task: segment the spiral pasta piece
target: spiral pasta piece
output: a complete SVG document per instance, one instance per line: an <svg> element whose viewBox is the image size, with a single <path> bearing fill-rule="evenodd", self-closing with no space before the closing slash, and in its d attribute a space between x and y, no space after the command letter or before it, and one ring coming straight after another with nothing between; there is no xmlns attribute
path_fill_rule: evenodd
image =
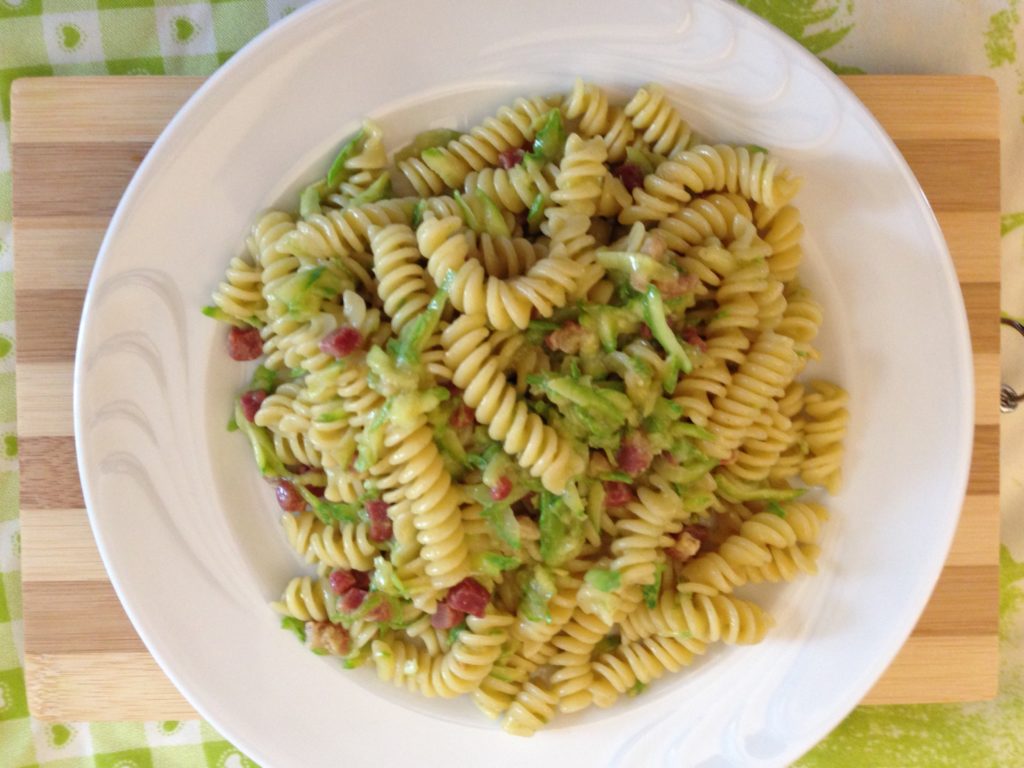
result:
<svg viewBox="0 0 1024 768"><path fill-rule="evenodd" d="M536 655L528 659L520 652L514 652L501 656L493 667L491 672L482 680L479 686L472 694L474 703L487 716L492 719L497 719L510 707L532 674L546 659L544 654Z"/></svg>
<svg viewBox="0 0 1024 768"><path fill-rule="evenodd" d="M601 656L593 665L597 677L593 691L594 701L598 706L607 707L621 694L628 693L636 688L638 683L645 686L669 672L677 672L694 661L695 653L692 649L673 637L653 636L638 641L624 644L614 651Z"/></svg>
<svg viewBox="0 0 1024 768"><path fill-rule="evenodd" d="M272 603L271 607L283 615L296 618L302 621L326 621L328 617L324 601L322 589L319 581L306 577L297 577L290 580L280 601Z"/></svg>
<svg viewBox="0 0 1024 768"><path fill-rule="evenodd" d="M522 213L530 208L539 195L548 199L554 189L558 168L553 163L539 164L522 162L510 168L485 168L467 174L464 184L464 193L469 194L476 192L483 192L505 209L515 214Z"/></svg>
<svg viewBox="0 0 1024 768"><path fill-rule="evenodd" d="M726 468L727 472L745 482L756 483L766 480L777 465L782 454L796 439L792 421L781 413L777 405L772 405L755 423L764 431L756 434L749 434L738 450L733 461Z"/></svg>
<svg viewBox="0 0 1024 768"><path fill-rule="evenodd" d="M612 560L611 568L620 574L623 586L653 584L657 566L658 552L671 544L668 534L681 527L680 518L683 513L679 498L669 486L663 484L661 488L641 487L637 492L637 500L626 505L627 516L616 523L616 537L611 546Z"/></svg>
<svg viewBox="0 0 1024 768"><path fill-rule="evenodd" d="M760 336L751 349L750 353L733 376L725 395L716 397L713 404L715 409L708 421L707 427L715 436L715 441L702 441L702 449L711 457L725 459L742 444L747 430L771 399L781 397L795 372L797 360L791 338L768 332Z"/></svg>
<svg viewBox="0 0 1024 768"><path fill-rule="evenodd" d="M439 630L432 626L430 616L424 615L405 628L405 634L418 641L424 646L431 656L437 656L448 652L451 646L447 631Z"/></svg>
<svg viewBox="0 0 1024 768"><path fill-rule="evenodd" d="M374 283L365 269L372 263L365 255L369 247L369 229L395 223L410 223L416 202L416 198L399 198L315 214L297 223L294 230L279 239L275 247L278 252L323 260L332 259L343 259L346 267L356 272L361 282L369 287Z"/></svg>
<svg viewBox="0 0 1024 768"><path fill-rule="evenodd" d="M623 635L630 642L653 636L674 637L689 648L693 640L706 643L721 641L727 644L753 644L761 641L772 624L770 617L756 604L730 595L683 592L664 592L654 608L640 607L624 620L622 627Z"/></svg>
<svg viewBox="0 0 1024 768"><path fill-rule="evenodd" d="M286 464L303 464L313 467L322 467L321 455L310 442L308 435L310 420L310 412L308 406L304 405L299 398L300 388L293 384L286 384L279 387L275 393L264 400L254 418L254 423L269 430L273 439L276 451Z"/></svg>
<svg viewBox="0 0 1024 768"><path fill-rule="evenodd" d="M535 683L528 681L517 695L509 708L503 723L504 730L509 733L520 736L531 736L540 728L550 722L556 711L557 697L554 693Z"/></svg>
<svg viewBox="0 0 1024 768"><path fill-rule="evenodd" d="M378 677L385 682L389 682L398 687L430 697L440 695L431 682L434 672L443 657L431 654L427 649L411 642L397 639L376 639L371 644L371 657Z"/></svg>
<svg viewBox="0 0 1024 768"><path fill-rule="evenodd" d="M512 105L503 107L496 114L445 146L427 150L418 157L399 162L398 168L421 197L440 194L447 188L459 188L470 172L497 165L499 155L506 150L518 148L534 138L541 117L556 105L540 97L531 99L519 98Z"/></svg>
<svg viewBox="0 0 1024 768"><path fill-rule="evenodd" d="M357 523L351 522L320 526L319 530L310 537L310 545L317 561L333 568L363 571L373 570L373 558L379 554L379 545L369 538L369 525L361 521Z"/></svg>
<svg viewBox="0 0 1024 768"><path fill-rule="evenodd" d="M761 309L755 297L769 290L767 265L761 260L754 260L739 264L724 277L714 295L718 309L705 326L709 356L738 364L743 362L751 337L756 336L761 324Z"/></svg>
<svg viewBox="0 0 1024 768"><path fill-rule="evenodd" d="M620 223L630 224L636 221L658 222L676 213L697 194L708 192L722 192L739 193L744 197L771 208L783 206L796 192L800 184L782 171L778 171L777 161L766 153L723 144L695 146L660 164L654 173L645 177L643 186L633 190L634 204L622 212Z"/></svg>
<svg viewBox="0 0 1024 768"><path fill-rule="evenodd" d="M299 399L309 405L310 418L309 437L311 444L325 456L325 466L335 466L346 463L354 453L357 443L358 431L348 424L343 403L336 395L332 381L319 383L315 388L311 387L307 377L307 385L299 394Z"/></svg>
<svg viewBox="0 0 1024 768"><path fill-rule="evenodd" d="M790 442L780 454L776 463L769 472L769 479L774 482L785 481L798 475L805 456L808 450L804 438L806 420L802 412L805 388L800 382L794 381L788 386L784 395L778 402L779 413L790 420Z"/></svg>
<svg viewBox="0 0 1024 768"><path fill-rule="evenodd" d="M483 233L476 236L471 246L471 256L480 260L488 277L504 279L526 275L532 267L548 256L547 246L542 243L534 243L522 237L501 237Z"/></svg>
<svg viewBox="0 0 1024 768"><path fill-rule="evenodd" d="M680 591L730 593L747 582L751 573L765 573L764 569L775 561L775 553L780 550L790 550L797 545L812 544L804 539L817 534L818 526L808 515L816 516L819 522L824 511L811 505L791 506L794 522L767 512L756 513L741 524L739 532L728 537L716 551L702 553L682 566L681 572L687 581L679 586Z"/></svg>
<svg viewBox="0 0 1024 768"><path fill-rule="evenodd" d="M413 318L425 310L433 294L431 281L420 263L420 256L415 234L409 226L402 222L381 228L374 226L367 230L373 255L373 269L377 282L377 291L394 331L398 332Z"/></svg>
<svg viewBox="0 0 1024 768"><path fill-rule="evenodd" d="M591 690L594 678L591 657L598 644L611 631L610 623L577 608L574 612L572 618L552 640L552 645L558 650L550 661L555 669L551 676L553 691L558 699L559 710L566 714L584 709L592 703L593 697Z"/></svg>
<svg viewBox="0 0 1024 768"><path fill-rule="evenodd" d="M308 563L314 562L316 556L312 546L312 537L317 533L320 523L312 512L306 512L295 514L285 513L280 519L290 547Z"/></svg>
<svg viewBox="0 0 1024 768"><path fill-rule="evenodd" d="M403 494L410 503L413 523L417 530L417 538L422 548L420 554L426 564L426 572L435 588L440 589L451 587L469 575L469 557L461 518L459 494L433 440L433 433L423 416L408 425L389 423L386 430L385 443L391 451L387 461L397 470L397 479L404 487Z"/></svg>
<svg viewBox="0 0 1024 768"><path fill-rule="evenodd" d="M364 120L362 124L363 137L360 150L344 162L342 172L343 178L332 190L328 190L325 198L329 204L342 208L348 207L353 201L368 190L386 171L388 162L383 140L383 131L375 121Z"/></svg>
<svg viewBox="0 0 1024 768"><path fill-rule="evenodd" d="M504 280L487 276L482 262L469 256L473 239L464 232L461 219L450 217L439 220L429 217L417 229L417 238L420 250L427 258L427 269L436 284L441 285L448 279L449 296L456 309L469 315L483 314L497 330L527 327L534 309L545 318L566 301L566 295L575 288L579 267L568 259L549 256L536 262L525 275Z"/></svg>
<svg viewBox="0 0 1024 768"><path fill-rule="evenodd" d="M814 575L817 571L817 560L820 552L817 545L799 543L783 549L771 548L771 560L761 566L747 568L745 575L748 581L752 583L792 581L801 574Z"/></svg>
<svg viewBox="0 0 1024 768"><path fill-rule="evenodd" d="M463 315L444 331L441 340L446 352L444 361L453 372L453 383L464 390L464 401L474 410L478 421L489 428L488 433L492 439L502 442L506 452L517 457L521 466L529 470L532 476L540 478L545 488L554 493L562 493L571 478L582 470L583 459L575 454L571 445L535 413L530 413L525 403L518 399L514 387L510 386L495 359L488 359L492 348L487 342L489 332L481 315Z"/></svg>
<svg viewBox="0 0 1024 768"><path fill-rule="evenodd" d="M755 208L754 219L765 241L770 245L772 252L768 260L771 273L784 283L793 281L803 257L801 244L804 228L800 220L798 209L788 204L776 209L759 204Z"/></svg>
<svg viewBox="0 0 1024 768"><path fill-rule="evenodd" d="M377 640L372 644L372 656L379 678L431 697L451 698L474 690L490 671L501 652L501 647L507 637L507 627L511 622L511 617L489 611L483 618L469 617L466 628L448 651L442 655L432 655L426 647L421 649L409 642Z"/></svg>
<svg viewBox="0 0 1024 768"><path fill-rule="evenodd" d="M551 195L552 202L570 211L590 217L594 216L597 210L597 205L602 193L603 179L610 174L604 164L607 157L607 151L601 139L582 139L578 134L571 134L567 139L564 156L560 164L556 182L556 188Z"/></svg>
<svg viewBox="0 0 1024 768"><path fill-rule="evenodd" d="M300 368L311 373L319 372L335 360L321 351L319 345L324 336L336 329L344 315L340 310L317 312L304 321L297 321L286 318L280 318L265 326L262 336L266 339L263 353L267 356L264 366L272 370L290 370Z"/></svg>
<svg viewBox="0 0 1024 768"><path fill-rule="evenodd" d="M336 393L342 402L342 408L347 415L347 423L354 428L363 428L369 426L375 414L385 401L384 397L369 386L369 367L363 359L339 372Z"/></svg>
<svg viewBox="0 0 1024 768"><path fill-rule="evenodd" d="M846 407L849 398L845 391L833 384L822 381L815 381L811 383L811 393L805 397L804 410L808 419L803 433L810 452L801 466L801 478L808 484L824 486L832 495L840 490L842 480L841 469L843 457L842 443L850 416Z"/></svg>
<svg viewBox="0 0 1024 768"><path fill-rule="evenodd" d="M284 274L289 274L297 268L299 262L295 257L280 253L276 247L280 240L295 230L295 222L293 216L281 211L269 211L261 216L252 227L246 241L248 251L255 264L262 269L261 279L263 283L269 283Z"/></svg>
<svg viewBox="0 0 1024 768"><path fill-rule="evenodd" d="M212 296L215 305L227 315L249 325L258 325L265 321L267 304L262 292L262 269L257 265L242 257L237 256L232 258L224 279Z"/></svg>
<svg viewBox="0 0 1024 768"><path fill-rule="evenodd" d="M513 634L522 644L522 652L531 659L557 634L572 617L577 601L577 593L582 582L580 578L568 573L558 574L555 580L557 591L548 603L549 617L542 619L530 619L524 613L521 607L517 615L517 622L513 629Z"/></svg>
<svg viewBox="0 0 1024 768"><path fill-rule="evenodd" d="M794 350L804 359L816 359L818 354L813 345L823 319L823 313L820 305L811 298L809 292L798 284L791 284L786 294L786 307L775 329L777 333L791 338L795 341Z"/></svg>
<svg viewBox="0 0 1024 768"><path fill-rule="evenodd" d="M476 689L484 678L488 676L501 653L502 647L508 639L508 628L513 624L513 617L489 608L483 617L468 616L466 630L460 633L456 642L444 656L440 671L440 676L448 688L460 694L468 693Z"/></svg>
<svg viewBox="0 0 1024 768"><path fill-rule="evenodd" d="M710 238L715 238L727 246L737 235L737 217L752 222L753 215L750 205L742 195L729 193L715 193L704 196L696 197L673 214L659 222L655 230L664 240L671 250L682 253L690 247L703 244Z"/></svg>
<svg viewBox="0 0 1024 768"><path fill-rule="evenodd" d="M688 147L693 133L689 126L669 103L663 88L652 84L639 89L625 107L624 113L631 121L633 127L643 140L655 153L671 158L677 155Z"/></svg>

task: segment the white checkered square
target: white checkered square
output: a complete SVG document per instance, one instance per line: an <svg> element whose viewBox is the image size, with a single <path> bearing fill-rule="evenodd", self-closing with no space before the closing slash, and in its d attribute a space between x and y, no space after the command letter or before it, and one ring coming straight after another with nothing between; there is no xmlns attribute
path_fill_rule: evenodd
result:
<svg viewBox="0 0 1024 768"><path fill-rule="evenodd" d="M271 25L288 15L290 13L306 4L311 0L266 0L268 20Z"/></svg>
<svg viewBox="0 0 1024 768"><path fill-rule="evenodd" d="M144 723L144 730L147 744L150 748L173 746L183 746L201 743L202 737L199 720L191 721L170 721L150 722Z"/></svg>
<svg viewBox="0 0 1024 768"><path fill-rule="evenodd" d="M161 54L166 57L180 57L216 53L217 47L211 7L207 4L164 6L155 8L158 38Z"/></svg>
<svg viewBox="0 0 1024 768"><path fill-rule="evenodd" d="M13 255L12 230L10 221L0 220L0 272L4 272L13 271L14 264Z"/></svg>
<svg viewBox="0 0 1024 768"><path fill-rule="evenodd" d="M105 61L98 11L80 11L79 12L49 13L43 17L45 44L50 63L55 66L101 62Z"/></svg>
<svg viewBox="0 0 1024 768"><path fill-rule="evenodd" d="M38 761L42 763L64 759L86 757L92 754L92 739L87 723L55 723L43 722L33 719L31 724Z"/></svg>
<svg viewBox="0 0 1024 768"><path fill-rule="evenodd" d="M0 523L0 572L9 573L20 569L20 544L19 521L17 519Z"/></svg>

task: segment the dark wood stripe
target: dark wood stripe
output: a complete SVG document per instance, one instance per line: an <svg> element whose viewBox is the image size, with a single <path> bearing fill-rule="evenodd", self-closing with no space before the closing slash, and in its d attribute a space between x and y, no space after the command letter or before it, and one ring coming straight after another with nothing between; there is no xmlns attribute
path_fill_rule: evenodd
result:
<svg viewBox="0 0 1024 768"><path fill-rule="evenodd" d="M86 290L82 289L69 289L59 290L40 286L34 287L20 286L15 292L15 305L18 337L17 358L19 362L68 362L74 360L77 337Z"/></svg>
<svg viewBox="0 0 1024 768"><path fill-rule="evenodd" d="M998 353L1000 348L999 310L1000 306L1000 284L996 282L962 283L961 288L969 324L973 349L975 353Z"/></svg>
<svg viewBox="0 0 1024 768"><path fill-rule="evenodd" d="M23 585L24 601L33 608L26 614L24 620L25 644L35 654L128 651L144 651L145 647L133 627L109 582L70 582L27 582Z"/></svg>
<svg viewBox="0 0 1024 768"><path fill-rule="evenodd" d="M944 569L936 587L914 631L914 635L937 636L989 635L998 633L998 564L986 566L949 566ZM912 567L914 561L910 558L907 567ZM884 610L884 600L879 605L880 610Z"/></svg>
<svg viewBox="0 0 1024 768"><path fill-rule="evenodd" d="M13 208L13 216L52 217L75 215L101 216L112 214L126 186L151 146L147 141L122 143L64 144L15 144L12 149L15 185ZM75 163L68 163L68 156L73 151ZM31 183L17 184L18 179L31 180Z"/></svg>
<svg viewBox="0 0 1024 768"><path fill-rule="evenodd" d="M20 506L25 510L38 509L83 508L85 504L81 488L75 450L74 437L25 437L19 443L20 473Z"/></svg>
<svg viewBox="0 0 1024 768"><path fill-rule="evenodd" d="M967 495L999 495L999 463L1000 441L999 424L975 425L972 461L967 490ZM992 397L998 397L997 393L993 392Z"/></svg>
<svg viewBox="0 0 1024 768"><path fill-rule="evenodd" d="M897 145L918 179L934 209L945 211L983 211L1000 210L1000 190L999 141L939 138L935 139L913 139L897 141Z"/></svg>

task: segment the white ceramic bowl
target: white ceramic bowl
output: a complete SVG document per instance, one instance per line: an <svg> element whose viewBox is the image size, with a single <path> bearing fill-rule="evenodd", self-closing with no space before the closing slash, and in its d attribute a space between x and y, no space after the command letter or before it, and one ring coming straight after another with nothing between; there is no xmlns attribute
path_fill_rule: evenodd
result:
<svg viewBox="0 0 1024 768"><path fill-rule="evenodd" d="M242 51L209 81L172 122L137 174L116 213L92 277L79 342L74 389L78 457L94 532L117 592L150 651L195 707L229 738L265 766L406 765L597 765L777 766L789 762L826 734L864 695L907 638L939 574L964 494L971 443L972 379L966 317L948 253L923 194L896 149L861 104L812 56L754 16L717 0L659 0L628 7L617 1L501 3L366 1L323 2L297 12ZM651 80L665 84L691 123L706 136L770 146L806 181L799 202L807 228L804 279L827 309L817 372L841 382L851 394L845 491L832 501L819 577L763 591L778 624L763 645L717 649L687 673L664 679L635 701L557 721L530 741L505 736L465 702L423 700L378 683L367 668L349 673L301 648L266 607L298 566L282 538L270 493L258 477L243 438L224 431L231 400L248 373L224 355L224 329L199 314L258 210L285 200L321 169L338 143L365 114L381 121L392 149L428 126L469 126L515 95L568 90L575 75L626 91Z"/></svg>

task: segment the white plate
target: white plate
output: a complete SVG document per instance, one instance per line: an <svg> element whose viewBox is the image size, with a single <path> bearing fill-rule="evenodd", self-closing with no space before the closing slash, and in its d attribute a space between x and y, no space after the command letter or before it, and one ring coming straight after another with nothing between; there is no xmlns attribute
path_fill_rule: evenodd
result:
<svg viewBox="0 0 1024 768"><path fill-rule="evenodd" d="M232 59L181 111L145 160L116 213L92 277L79 342L74 389L78 455L91 522L113 583L139 633L164 670L205 717L264 766L409 765L594 765L778 766L789 762L817 742L861 699L906 639L939 574L965 490L972 432L973 387L965 313L948 252L924 196L896 149L861 104L815 59L777 31L737 8L712 0L668 0L627 7L619 1L495 3L363 1L320 3L294 14ZM422 700L378 683L367 669L349 673L301 648L266 607L297 568L279 530L272 496L258 477L243 438L224 432L231 399L248 375L224 354L224 329L199 314L256 213L309 180L364 114L380 120L393 148L428 126L467 126L515 95L567 90L576 74L623 91L651 80L665 84L694 126L708 136L772 146L806 181L799 200L808 230L805 277L827 309L819 371L840 381L852 393L845 490L832 504L819 576L765 592L778 626L755 648L720 648L688 673L662 680L640 698L580 717L561 718L532 740L508 738L465 703Z"/></svg>

